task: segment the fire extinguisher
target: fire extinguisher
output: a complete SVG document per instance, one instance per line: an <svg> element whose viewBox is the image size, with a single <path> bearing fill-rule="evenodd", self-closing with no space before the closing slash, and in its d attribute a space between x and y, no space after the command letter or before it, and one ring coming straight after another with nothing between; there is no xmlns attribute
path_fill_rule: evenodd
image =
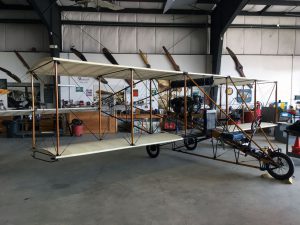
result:
<svg viewBox="0 0 300 225"><path fill-rule="evenodd" d="M257 101L256 104L256 115L257 117L261 117L262 116L261 109L261 104L262 106L261 102Z"/></svg>

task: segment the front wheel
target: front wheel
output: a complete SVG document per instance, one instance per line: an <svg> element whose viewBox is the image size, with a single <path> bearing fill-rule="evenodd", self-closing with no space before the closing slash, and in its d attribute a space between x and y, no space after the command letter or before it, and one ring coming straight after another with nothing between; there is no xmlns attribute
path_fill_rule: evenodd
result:
<svg viewBox="0 0 300 225"><path fill-rule="evenodd" d="M294 165L292 160L286 155L282 153L278 152L272 152L270 155L275 164L268 163L266 166L266 168L269 174L276 179L281 180L286 180L293 176L294 172Z"/></svg>
<svg viewBox="0 0 300 225"><path fill-rule="evenodd" d="M185 138L184 141L184 145L188 150L192 150L196 149L198 142L196 137L188 137L190 138Z"/></svg>
<svg viewBox="0 0 300 225"><path fill-rule="evenodd" d="M151 158L155 158L158 157L158 156L160 152L160 146L158 145L149 145L151 146L146 146L146 150L148 154Z"/></svg>

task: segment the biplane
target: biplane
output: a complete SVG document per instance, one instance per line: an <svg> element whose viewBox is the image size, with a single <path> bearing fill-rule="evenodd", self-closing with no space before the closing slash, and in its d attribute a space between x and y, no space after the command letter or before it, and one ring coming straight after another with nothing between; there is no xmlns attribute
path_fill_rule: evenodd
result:
<svg viewBox="0 0 300 225"><path fill-rule="evenodd" d="M7 115L27 113L32 114L32 127L35 127L35 117L39 114L56 114L56 140L53 146L39 147L34 128L32 134L32 140L33 156L37 158L37 153L46 154L54 161L58 159L141 147L145 147L149 156L154 158L159 155L161 146L167 146L175 151L256 168L268 171L270 175L279 180L288 179L293 176L294 168L292 160L279 149L274 146L268 138L263 129L277 126L273 123L262 122L260 116L256 114L256 104L254 104L254 111L251 122L240 124L230 116L228 95L227 91L230 86L237 90L237 94L242 100L243 107L251 110L238 88L253 85L254 91L254 102L257 102L256 87L260 84L274 84L275 94L275 102L277 102L277 82L218 75L177 71L157 70L146 68L106 64L58 58L45 58L30 68L29 73L35 73L38 77L47 76L54 76L56 109L36 109L35 100L32 100L32 110L10 112L6 110L0 113ZM59 108L59 76L69 76L92 77L99 81L99 95L97 107L88 109L82 108ZM90 110L98 111L98 122L99 132L93 141L63 144L61 139L59 119L60 114L69 111L75 112ZM125 79L129 82L129 86L123 89L128 93L127 99L130 101L123 100L126 107L126 118L116 115L111 104L108 111L103 104L107 100L101 96L101 84L102 79ZM102 130L102 116L110 116L127 124L127 136L105 139ZM144 83L148 92L147 98L142 99L147 101L149 105L149 110L140 109L134 96L134 86L140 83ZM207 156L193 152L200 141L212 139L212 156ZM235 161L220 159L217 153L220 143L234 149ZM270 145L262 148L254 137L259 129ZM136 123L137 119L136 110L140 110L149 116L146 125ZM258 165L247 164L239 161L240 155L253 157L257 161ZM153 109L153 99L161 99L161 103L164 110L160 113ZM209 94L214 87L220 89L220 103ZM222 107L221 89L226 88L225 103ZM159 123L155 127L153 122L154 118L159 118ZM166 84L163 89L158 88L160 82ZM123 90L119 90L111 95L116 95ZM274 105L277 113L277 104ZM195 94L196 89L200 94Z"/></svg>

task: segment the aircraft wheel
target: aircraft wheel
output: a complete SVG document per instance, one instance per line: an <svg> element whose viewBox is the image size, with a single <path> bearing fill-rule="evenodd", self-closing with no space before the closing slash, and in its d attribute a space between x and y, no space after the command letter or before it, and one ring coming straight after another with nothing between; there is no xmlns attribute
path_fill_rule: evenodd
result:
<svg viewBox="0 0 300 225"><path fill-rule="evenodd" d="M151 146L146 146L146 150L148 154L151 158L155 158L158 157L158 156L160 152L160 146L158 145L149 145Z"/></svg>
<svg viewBox="0 0 300 225"><path fill-rule="evenodd" d="M196 137L193 138L191 137L184 139L184 143L185 147L189 150L193 150L196 149L198 142Z"/></svg>
<svg viewBox="0 0 300 225"><path fill-rule="evenodd" d="M294 165L292 160L286 155L282 153L278 152L272 152L270 156L278 166L273 165L271 164L267 164L266 167L267 170L270 175L276 179L281 180L286 180L293 176L294 172Z"/></svg>

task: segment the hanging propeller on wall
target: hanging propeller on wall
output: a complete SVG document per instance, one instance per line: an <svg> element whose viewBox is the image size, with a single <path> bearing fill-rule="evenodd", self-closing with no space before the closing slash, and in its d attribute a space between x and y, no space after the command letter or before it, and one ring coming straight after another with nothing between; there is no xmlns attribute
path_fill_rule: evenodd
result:
<svg viewBox="0 0 300 225"><path fill-rule="evenodd" d="M81 61L87 61L86 57L82 54L84 53L82 53L75 48L75 46L72 46L70 49L72 53L76 55ZM104 78L101 77L100 80L103 84L108 84L108 81Z"/></svg>
<svg viewBox="0 0 300 225"><path fill-rule="evenodd" d="M165 4L165 5L163 13L165 13L169 10L174 7L191 6L195 5L197 2L197 0L167 0Z"/></svg>
<svg viewBox="0 0 300 225"><path fill-rule="evenodd" d="M8 74L6 75L12 78L12 79L19 83L21 83L21 81L19 77L8 70L2 67L0 67L0 71L5 72L3 73Z"/></svg>
<svg viewBox="0 0 300 225"><path fill-rule="evenodd" d="M233 60L235 64L236 70L239 73L240 77L246 77L244 73L243 67L239 60L238 59L235 53L228 47L226 47L227 50L229 54ZM250 84L247 85L251 90L252 86L251 84Z"/></svg>

